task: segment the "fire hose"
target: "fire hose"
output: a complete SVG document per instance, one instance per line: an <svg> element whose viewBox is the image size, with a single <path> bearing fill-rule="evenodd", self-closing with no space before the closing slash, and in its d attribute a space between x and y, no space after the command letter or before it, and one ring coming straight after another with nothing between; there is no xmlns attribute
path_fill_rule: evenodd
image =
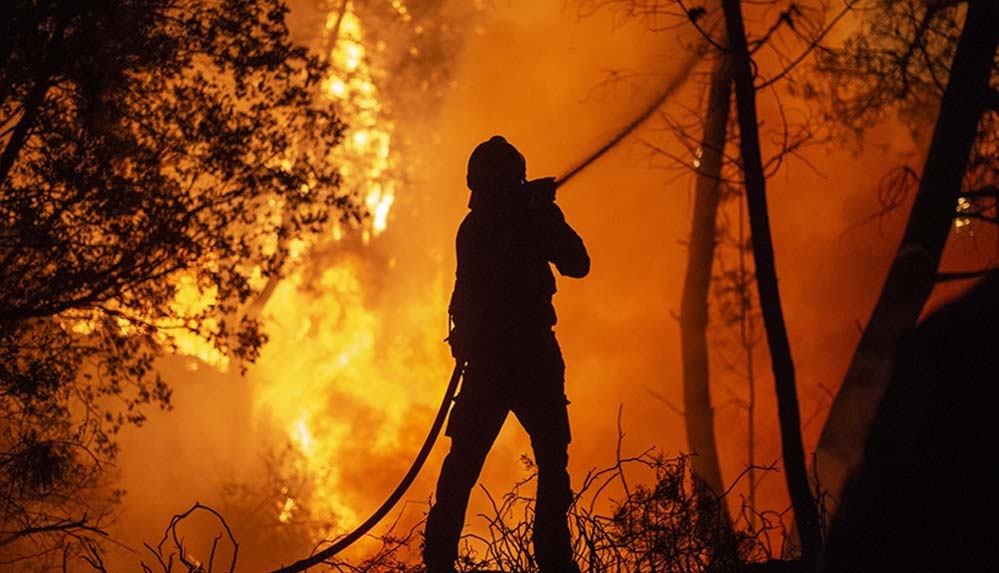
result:
<svg viewBox="0 0 999 573"><path fill-rule="evenodd" d="M341 552L364 536L388 514L410 487L425 463L439 435L456 394L466 364L459 361L455 365L441 403L433 423L423 444L406 474L388 497L367 520L329 546L307 557L270 573L298 573L323 562ZM640 126L667 100L686 79L698 60L696 57L689 57L675 78L668 84L660 95L639 115L623 128L605 144L556 179L556 188L561 187L579 173L587 168Z"/></svg>
<svg viewBox="0 0 999 573"><path fill-rule="evenodd" d="M456 394L465 365L459 361L454 368L442 402L426 439L408 471L392 493L368 519L352 531L325 549L285 567L276 570L271 573L295 573L319 564L342 551L362 537L388 514L412 484L428 457L442 428L451 404Z"/></svg>

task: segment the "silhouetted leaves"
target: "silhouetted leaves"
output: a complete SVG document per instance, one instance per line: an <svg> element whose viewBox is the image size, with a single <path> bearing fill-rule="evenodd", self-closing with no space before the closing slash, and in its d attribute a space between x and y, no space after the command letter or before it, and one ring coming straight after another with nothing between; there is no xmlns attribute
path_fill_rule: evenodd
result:
<svg viewBox="0 0 999 573"><path fill-rule="evenodd" d="M913 130L920 131L927 129L948 81L950 67L961 30L961 15L955 6L945 6L921 0L879 0L867 6L861 26L850 35L840 48L821 50L818 60L819 68L830 80L827 85L831 99L830 119L840 126L860 133L888 114L897 111Z"/></svg>
<svg viewBox="0 0 999 573"><path fill-rule="evenodd" d="M339 191L339 172L331 157L345 127L329 102L317 94L327 64L290 40L284 19L288 9L282 0L92 0L18 0L4 7L0 49L0 407L6 413L0 427L1 485L35 483L37 492L97 487L104 462L115 455L114 435L124 424L142 424L146 404L169 405L170 389L155 373L154 360L184 336L238 365L254 360L265 337L258 322L244 316L243 308L267 278L282 273L289 238L319 234L331 220L360 216L359 201ZM2 499L0 517L27 531L68 518L78 507L41 495L32 500Z"/></svg>

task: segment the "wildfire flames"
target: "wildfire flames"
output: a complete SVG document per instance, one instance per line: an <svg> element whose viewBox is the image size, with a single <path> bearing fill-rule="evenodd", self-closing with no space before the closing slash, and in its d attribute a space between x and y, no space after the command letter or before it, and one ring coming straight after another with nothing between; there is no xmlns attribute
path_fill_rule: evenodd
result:
<svg viewBox="0 0 999 573"><path fill-rule="evenodd" d="M348 528L368 510L344 492L344 463L362 443L367 456L392 460L409 456L409 441L401 438L414 410L426 406L427 394L404 392L440 378L447 368L447 357L440 348L440 300L421 300L406 309L375 307L371 293L373 266L392 266L395 261L382 259L372 243L387 228L399 178L393 156L393 122L384 110L368 51L364 26L349 2L341 11L331 11L318 44L328 48L332 72L322 85L322 96L335 100L350 123L336 158L345 189L362 197L369 216L359 224L335 224L328 237L295 238L289 246L292 272L280 282L266 302L262 316L270 341L249 374L254 383L252 403L255 429L279 446L284 440L304 462L311 514L333 515ZM177 342L178 351L224 371L229 361L204 341L182 336ZM182 280L176 305L193 312L211 295ZM291 493L275 501L281 523L293 522L303 506ZM404 322L427 325L409 343L401 344L398 335ZM405 4L395 1L392 6L404 21L410 20ZM336 253L332 265L322 259L329 253ZM274 428L284 437L274 437Z"/></svg>

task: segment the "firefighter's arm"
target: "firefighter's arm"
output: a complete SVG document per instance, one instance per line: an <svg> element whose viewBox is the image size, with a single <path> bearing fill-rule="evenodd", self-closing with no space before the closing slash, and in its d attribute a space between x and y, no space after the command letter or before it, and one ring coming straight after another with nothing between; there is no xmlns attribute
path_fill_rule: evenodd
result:
<svg viewBox="0 0 999 573"><path fill-rule="evenodd" d="M560 208L553 202L543 206L541 210L544 246L546 258L555 265L560 274L574 278L583 278L588 274L590 267L590 259L582 240L567 222Z"/></svg>

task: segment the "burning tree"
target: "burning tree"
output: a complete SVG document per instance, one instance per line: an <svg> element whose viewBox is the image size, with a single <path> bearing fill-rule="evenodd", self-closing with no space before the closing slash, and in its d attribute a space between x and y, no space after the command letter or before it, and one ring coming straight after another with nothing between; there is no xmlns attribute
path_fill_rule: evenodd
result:
<svg viewBox="0 0 999 573"><path fill-rule="evenodd" d="M340 192L337 166L331 158L345 128L330 102L315 95L327 64L289 39L284 1L111 0L92 2L38 0L4 4L0 59L0 406L6 414L0 424L0 558L5 563L66 549L71 539L101 531L115 495L104 495L108 464L116 454L114 435L124 424L142 424L144 406L170 407L170 388L154 371L156 357L198 339L219 356L241 363L253 361L265 337L256 320L245 315L244 306L270 277L281 274L289 237L316 235L331 221L361 215L356 197Z"/></svg>

